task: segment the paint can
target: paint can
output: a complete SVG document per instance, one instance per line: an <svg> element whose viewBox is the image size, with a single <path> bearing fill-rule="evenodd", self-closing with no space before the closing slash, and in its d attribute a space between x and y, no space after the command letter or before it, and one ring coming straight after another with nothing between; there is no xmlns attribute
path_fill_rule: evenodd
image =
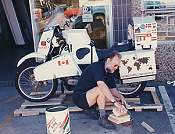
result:
<svg viewBox="0 0 175 134"><path fill-rule="evenodd" d="M47 134L68 134L72 133L70 131L70 123L69 108L66 106L62 105L58 105L58 106L51 107L46 109L46 113L45 111L46 116L47 132Z"/></svg>

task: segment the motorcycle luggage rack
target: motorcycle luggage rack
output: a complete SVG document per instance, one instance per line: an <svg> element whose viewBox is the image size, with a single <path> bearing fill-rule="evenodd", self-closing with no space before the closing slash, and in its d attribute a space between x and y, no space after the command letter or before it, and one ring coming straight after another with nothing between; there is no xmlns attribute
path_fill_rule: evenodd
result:
<svg viewBox="0 0 175 134"><path fill-rule="evenodd" d="M57 91L55 96L52 98L44 102L30 102L26 100L22 104L20 108L15 110L14 112L14 116L30 116L42 114L45 114L45 111L47 107L63 104L69 105L69 111L72 112L79 112L83 110L74 105L71 99L66 102L66 99L68 99L68 97L72 96L72 91L67 91L66 89L65 93L62 94L61 91ZM156 92L156 91L155 87L147 87L143 90L146 94L150 93L152 97L153 101L153 103L149 104L145 104L141 103L142 99L143 98L138 97L134 98L125 98L127 102L130 106L128 106L129 111L130 110L133 110L139 112L143 111L144 110L152 110L161 111L163 110L163 106L160 101ZM105 108L107 110L112 110L113 108L112 103L108 103Z"/></svg>

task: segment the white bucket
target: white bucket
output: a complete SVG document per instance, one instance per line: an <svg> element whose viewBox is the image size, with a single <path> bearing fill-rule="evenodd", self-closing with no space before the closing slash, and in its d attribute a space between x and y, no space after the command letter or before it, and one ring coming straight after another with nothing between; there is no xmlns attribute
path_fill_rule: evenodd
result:
<svg viewBox="0 0 175 134"><path fill-rule="evenodd" d="M49 108L47 108L45 114L46 112L46 116L47 130L47 134L68 134L72 133L70 131L70 120L69 111L68 107L61 105L57 106L56 106Z"/></svg>

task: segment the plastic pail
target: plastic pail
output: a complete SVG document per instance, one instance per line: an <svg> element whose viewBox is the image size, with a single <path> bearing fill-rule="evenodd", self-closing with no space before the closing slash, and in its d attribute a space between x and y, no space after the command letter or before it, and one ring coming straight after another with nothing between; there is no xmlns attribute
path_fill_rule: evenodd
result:
<svg viewBox="0 0 175 134"><path fill-rule="evenodd" d="M47 107L45 114L46 112L46 117L47 129L47 133L50 134L68 134L72 133L70 131L70 121L69 110L67 106L59 105L60 106L56 106L48 108Z"/></svg>

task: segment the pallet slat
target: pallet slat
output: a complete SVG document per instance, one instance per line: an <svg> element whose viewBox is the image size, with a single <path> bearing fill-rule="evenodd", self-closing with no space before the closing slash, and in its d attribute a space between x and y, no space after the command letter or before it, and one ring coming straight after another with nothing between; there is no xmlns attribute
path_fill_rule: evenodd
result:
<svg viewBox="0 0 175 134"><path fill-rule="evenodd" d="M143 110L153 110L162 111L162 105L150 104L141 104L143 105L138 106L140 105L129 106L128 109L129 110L134 110L138 112L141 112ZM69 111L72 112L78 112L82 111L82 109L76 106L72 106L74 107L69 107ZM109 106L105 107L105 110L111 110L115 107L113 106Z"/></svg>
<svg viewBox="0 0 175 134"><path fill-rule="evenodd" d="M17 116L30 116L37 115L45 113L46 108L32 108L30 109L17 109L14 111L14 115Z"/></svg>

